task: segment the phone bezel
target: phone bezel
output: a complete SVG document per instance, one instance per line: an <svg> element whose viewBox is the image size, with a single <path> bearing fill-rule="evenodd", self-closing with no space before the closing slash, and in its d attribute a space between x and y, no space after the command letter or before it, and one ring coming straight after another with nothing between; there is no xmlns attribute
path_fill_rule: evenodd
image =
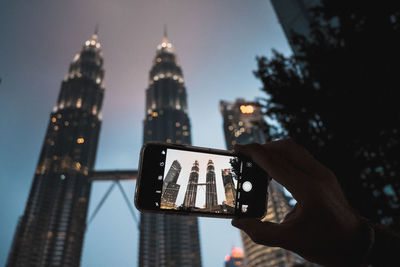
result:
<svg viewBox="0 0 400 267"><path fill-rule="evenodd" d="M203 153L207 153L220 155L241 157L243 161L243 157L232 151L209 148L200 147L185 145L164 143L158 142L148 142L143 145L140 154L138 176L136 184L135 195L134 200L136 208L141 212L160 213L172 215L194 216L207 217L229 218L246 217L251 217L262 218L267 214L268 189L265 190L265 198L264 205L260 204L260 208L256 210L260 210L260 216L253 216L250 214L241 213L239 209L235 206L235 214L216 213L200 211L190 211L162 209L160 208L156 209L151 209L143 208L140 204L139 198L141 198L139 189L142 185L142 176L144 168L144 156L146 149L152 146L158 146L163 147L160 149L173 149L197 152ZM236 189L237 193L239 189L239 182ZM238 194L236 197L235 204L238 200ZM269 180L266 185L269 186ZM261 209L263 211L261 214Z"/></svg>

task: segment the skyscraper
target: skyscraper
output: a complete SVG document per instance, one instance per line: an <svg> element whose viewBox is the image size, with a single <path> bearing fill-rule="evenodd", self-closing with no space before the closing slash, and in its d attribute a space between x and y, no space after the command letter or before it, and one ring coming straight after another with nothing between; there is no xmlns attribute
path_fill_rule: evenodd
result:
<svg viewBox="0 0 400 267"><path fill-rule="evenodd" d="M242 99L237 99L235 103L220 101L220 108L223 118L225 137L227 148L232 149L235 144L246 144L254 142L259 143L265 143L268 138L268 127L264 119L261 106L258 102L248 102ZM245 253L245 263L247 267L251 267L255 266L262 267L287 266L291 266L295 263L301 261L297 255L283 249L263 246L255 243L241 230L241 235ZM268 204L267 215L263 220L278 222L282 220L289 210L288 202L284 195L282 187L274 182L271 182L268 191Z"/></svg>
<svg viewBox="0 0 400 267"><path fill-rule="evenodd" d="M164 180L162 190L161 204L161 208L175 208L175 204L180 187L180 185L176 183L182 168L178 160L174 160Z"/></svg>
<svg viewBox="0 0 400 267"><path fill-rule="evenodd" d="M61 84L61 89L56 106L51 114L46 134L24 213L18 224L8 261L6 266L79 266L80 262L83 239L86 225L86 218L91 186L88 176L94 166L101 121L101 110L104 91L103 82L104 72L101 48L96 32L90 40L86 41L80 53L76 54L69 68L69 72Z"/></svg>
<svg viewBox="0 0 400 267"><path fill-rule="evenodd" d="M172 44L168 40L165 32L164 37L161 44L158 46L149 77L149 85L146 91L146 117L144 121L144 142L153 141L158 141L170 143L187 144L191 144L190 129L190 123L187 108L186 93L181 67L178 65ZM197 217L180 217L172 215L154 214L143 213L141 216L140 231L139 266L143 267L148 266L201 266L200 248Z"/></svg>
<svg viewBox="0 0 400 267"><path fill-rule="evenodd" d="M206 181L206 207L207 209L211 209L215 208L218 204L217 200L216 181L215 169L213 161L210 159L207 164Z"/></svg>
<svg viewBox="0 0 400 267"><path fill-rule="evenodd" d="M195 207L196 201L197 191L197 187L199 176L199 164L197 160L196 160L193 165L190 174L186 191L184 200L183 205L186 208L191 208Z"/></svg>
<svg viewBox="0 0 400 267"><path fill-rule="evenodd" d="M222 172L222 178L224 186L226 201L225 199L225 204L232 207L235 207L236 191L235 186L233 181L233 177L230 169L224 169L220 171Z"/></svg>
<svg viewBox="0 0 400 267"><path fill-rule="evenodd" d="M312 8L321 5L321 0L271 0L273 7L281 25L288 41L295 55L300 55L300 49L293 42L294 33L303 35L309 40L311 40L311 28L312 16L310 10Z"/></svg>

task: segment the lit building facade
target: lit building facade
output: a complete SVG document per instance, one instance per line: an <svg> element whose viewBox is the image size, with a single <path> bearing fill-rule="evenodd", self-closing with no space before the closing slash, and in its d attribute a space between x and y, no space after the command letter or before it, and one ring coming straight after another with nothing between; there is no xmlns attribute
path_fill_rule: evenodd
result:
<svg viewBox="0 0 400 267"><path fill-rule="evenodd" d="M245 266L244 262L244 258L243 251L240 247L233 247L232 250L231 255L229 255L225 256L225 267L237 267L241 266L243 267Z"/></svg>
<svg viewBox="0 0 400 267"><path fill-rule="evenodd" d="M20 218L6 266L79 266L86 223L86 218L91 185L88 177L94 166L101 122L101 110L104 91L103 82L104 74L102 53L97 34L94 34L90 40L86 41L80 53L76 54L69 68L69 72L63 81L56 106L51 114L46 134L23 216Z"/></svg>
<svg viewBox="0 0 400 267"><path fill-rule="evenodd" d="M176 58L172 44L166 39L166 33L161 43L158 47L149 76L149 85L146 91L146 116L144 122L144 142L153 141L157 141L170 143L187 144L191 144L190 127L190 123L187 109L186 92L182 72ZM143 267L150 266L201 266L200 246L199 241L198 222L196 217L180 217L172 215L141 213L140 232L139 257L139 266Z"/></svg>
<svg viewBox="0 0 400 267"><path fill-rule="evenodd" d="M222 176L222 178L224 186L225 195L226 199L224 204L225 204L234 208L235 206L236 193L236 189L234 183L232 174L230 169L223 169L221 170Z"/></svg>
<svg viewBox="0 0 400 267"><path fill-rule="evenodd" d="M197 188L199 176L199 162L196 160L192 166L190 174L186 191L184 199L183 206L186 208L194 208L196 203L197 192Z"/></svg>
<svg viewBox="0 0 400 267"><path fill-rule="evenodd" d="M248 102L242 99L238 99L234 102L220 102L220 109L222 113L226 144L228 149L232 150L235 144L264 143L268 140L268 127L264 119L261 105L257 102ZM262 267L291 266L296 263L300 262L300 258L295 254L283 249L263 246L255 243L241 230L241 235L245 253L244 261L247 267ZM288 212L290 208L288 201L283 192L283 188L274 182L271 182L268 191L269 195L268 200L268 208L266 217L263 220L275 222L280 222Z"/></svg>
<svg viewBox="0 0 400 267"><path fill-rule="evenodd" d="M218 204L217 200L216 181L215 169L213 161L210 159L207 164L206 181L206 207L207 209L211 209L215 208Z"/></svg>
<svg viewBox="0 0 400 267"><path fill-rule="evenodd" d="M164 180L162 190L161 204L161 208L175 208L175 204L180 187L180 185L176 183L182 168L178 160L174 160Z"/></svg>

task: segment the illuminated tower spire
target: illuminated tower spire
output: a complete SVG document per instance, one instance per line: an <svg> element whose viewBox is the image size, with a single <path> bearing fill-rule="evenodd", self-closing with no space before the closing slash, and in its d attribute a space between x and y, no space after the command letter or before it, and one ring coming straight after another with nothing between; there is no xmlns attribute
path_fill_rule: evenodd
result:
<svg viewBox="0 0 400 267"><path fill-rule="evenodd" d="M50 118L45 138L25 210L19 222L8 260L7 266L79 266L84 234L86 227L86 218L91 186L89 175L94 166L101 121L101 110L104 91L103 80L104 74L102 53L96 30L91 39L85 42L80 53L76 54L62 83L58 99Z"/></svg>

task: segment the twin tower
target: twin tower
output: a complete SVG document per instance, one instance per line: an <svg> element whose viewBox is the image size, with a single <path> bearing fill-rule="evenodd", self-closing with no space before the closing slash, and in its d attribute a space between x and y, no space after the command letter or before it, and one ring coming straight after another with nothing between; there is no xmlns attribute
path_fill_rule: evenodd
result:
<svg viewBox="0 0 400 267"><path fill-rule="evenodd" d="M69 68L68 74L62 82L58 100L50 117L47 130L24 213L19 220L6 266L79 266L80 264L91 186L90 174L94 171L94 166L101 123L101 112L104 89L103 81L104 75L102 51L96 32L92 38L85 42L80 53L76 54ZM146 96L143 140L183 144L191 144L191 139L185 87L181 69L177 62L173 47L165 35L157 50L150 73ZM186 218L166 215L150 214L141 214L140 233L139 266L201 266L199 235L197 218L191 217Z"/></svg>
<svg viewBox="0 0 400 267"><path fill-rule="evenodd" d="M217 192L215 168L213 161L210 159L207 164L206 175L206 183L199 183L199 162L195 160L191 169L183 202L180 206L176 206L176 202L180 186L177 181L182 169L181 165L178 160L174 160L164 180L161 201L161 208L166 209L188 209L201 211L224 212L234 209L236 193L232 174L230 169L221 169L221 175L225 193L225 200L222 205L218 205L218 196ZM200 203L200 208L196 206L196 199L199 186L206 186L205 197L205 203Z"/></svg>

